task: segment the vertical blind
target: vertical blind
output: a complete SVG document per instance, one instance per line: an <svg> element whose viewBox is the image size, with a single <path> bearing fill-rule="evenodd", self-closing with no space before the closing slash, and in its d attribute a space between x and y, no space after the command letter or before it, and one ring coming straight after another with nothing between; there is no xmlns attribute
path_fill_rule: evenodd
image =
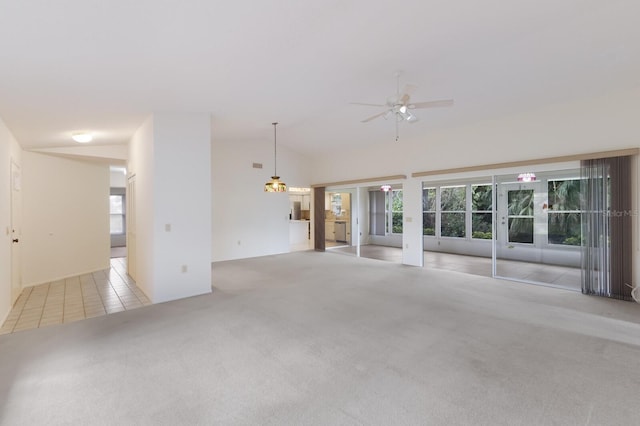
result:
<svg viewBox="0 0 640 426"><path fill-rule="evenodd" d="M582 293L627 300L631 300L632 258L632 243L631 224L632 216L631 191L631 156L586 160L581 162L582 224Z"/></svg>
<svg viewBox="0 0 640 426"><path fill-rule="evenodd" d="M385 199L386 193L378 191L369 191L370 207L370 235L379 235L384 236L386 232L386 218Z"/></svg>

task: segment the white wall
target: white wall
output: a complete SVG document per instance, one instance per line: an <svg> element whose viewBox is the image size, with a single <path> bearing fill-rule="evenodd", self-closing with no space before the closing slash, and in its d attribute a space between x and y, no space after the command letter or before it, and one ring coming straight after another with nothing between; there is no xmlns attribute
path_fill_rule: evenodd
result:
<svg viewBox="0 0 640 426"><path fill-rule="evenodd" d="M125 188L127 179L124 173L120 171L115 170L111 170L110 173L110 187L119 188Z"/></svg>
<svg viewBox="0 0 640 426"><path fill-rule="evenodd" d="M154 182L153 117L149 117L135 133L129 144L129 159L127 168L129 177L135 179L135 198L136 212L129 212L128 220L136 222L135 228L136 232L136 243L132 244L127 240L129 254L135 261L135 277L136 284L152 301L154 272L154 197L155 189Z"/></svg>
<svg viewBox="0 0 640 426"><path fill-rule="evenodd" d="M12 160L21 166L21 148L2 120L0 118L0 234L2 237L0 240L0 322L3 322L11 309L11 269L12 265L11 260L11 252L12 238L10 230L11 226L11 164Z"/></svg>
<svg viewBox="0 0 640 426"><path fill-rule="evenodd" d="M156 113L143 124L131 140L129 170L130 174L135 174L136 183L137 265L136 281L154 303L162 302L211 292L211 214L210 115L203 113Z"/></svg>
<svg viewBox="0 0 640 426"><path fill-rule="evenodd" d="M420 180L414 179L406 181L403 185L403 232L402 236L403 254L403 259L401 263L416 266L423 266L422 215L422 184ZM410 197L405 195L411 194Z"/></svg>
<svg viewBox="0 0 640 426"><path fill-rule="evenodd" d="M640 146L640 120L636 120L640 113L640 87L633 90L612 93L596 98L549 106L527 112L430 132L427 122L420 121L410 126L424 126L424 135L418 139L401 139L397 142L391 141L370 146L367 150L359 149L336 156L331 153L314 158L313 183L328 182L388 175L405 174L409 177L415 172L488 164L627 148ZM429 114L427 109L421 114Z"/></svg>
<svg viewBox="0 0 640 426"><path fill-rule="evenodd" d="M212 174L212 260L217 261L260 256L289 252L289 193L265 193L263 187L273 173L273 141L268 140L245 143L215 141L215 133L211 154ZM286 184L291 187L308 187L310 183L309 161L278 143L278 173ZM263 163L263 169L252 168L253 163Z"/></svg>
<svg viewBox="0 0 640 426"><path fill-rule="evenodd" d="M109 187L109 169L107 165L69 159L25 151L22 156L23 196L23 232L22 236L23 286L34 285L58 279L109 268L109 209L108 205Z"/></svg>

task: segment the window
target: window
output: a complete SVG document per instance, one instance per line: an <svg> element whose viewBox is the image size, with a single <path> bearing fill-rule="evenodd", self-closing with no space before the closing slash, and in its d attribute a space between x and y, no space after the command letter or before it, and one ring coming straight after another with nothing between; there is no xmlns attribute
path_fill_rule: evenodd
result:
<svg viewBox="0 0 640 426"><path fill-rule="evenodd" d="M435 236L436 220L436 187L430 188L423 188L422 198L423 210L423 235Z"/></svg>
<svg viewBox="0 0 640 426"><path fill-rule="evenodd" d="M441 187L441 236L446 237L465 237L466 233L465 215L466 209L466 186L451 186L449 187Z"/></svg>
<svg viewBox="0 0 640 426"><path fill-rule="evenodd" d="M549 244L571 245L581 245L581 221L580 198L580 179L576 178L575 179L553 180L548 180L548 240Z"/></svg>
<svg viewBox="0 0 640 426"><path fill-rule="evenodd" d="M403 200L402 196L403 194L402 190L393 190L388 192L391 200L391 224L392 226L391 233L397 234L401 234L403 231Z"/></svg>
<svg viewBox="0 0 640 426"><path fill-rule="evenodd" d="M369 191L370 209L370 235L402 234L403 230L403 191L400 189L394 189L387 192L379 191Z"/></svg>
<svg viewBox="0 0 640 426"><path fill-rule="evenodd" d="M339 217L342 213L342 198L340 193L333 193L335 194L331 194L331 209L334 215Z"/></svg>
<svg viewBox="0 0 640 426"><path fill-rule="evenodd" d="M509 190L507 194L508 208L508 242L533 244L534 226L533 205L534 189L519 189L517 190Z"/></svg>
<svg viewBox="0 0 640 426"><path fill-rule="evenodd" d="M483 184L481 185L471 185L472 223L472 238L481 239L492 239L492 184Z"/></svg>
<svg viewBox="0 0 640 426"><path fill-rule="evenodd" d="M124 203L124 195L110 195L110 234L115 235L121 235L125 233L125 226Z"/></svg>

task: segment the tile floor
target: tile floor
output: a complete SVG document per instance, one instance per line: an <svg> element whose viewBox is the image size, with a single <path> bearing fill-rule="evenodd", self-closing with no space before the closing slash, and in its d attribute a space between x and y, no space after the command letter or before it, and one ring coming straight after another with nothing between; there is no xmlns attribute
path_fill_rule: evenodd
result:
<svg viewBox="0 0 640 426"><path fill-rule="evenodd" d="M498 260L497 267L497 275L504 278L519 280L542 284L546 284L579 291L581 287L581 270L577 268L507 260ZM492 276L491 258L424 251L424 267L428 268L449 270L488 277ZM376 245L362 245L361 250L361 256L369 258L400 263L402 262L402 248L389 247ZM344 254L355 255L357 247L336 247L327 249L333 252Z"/></svg>
<svg viewBox="0 0 640 426"><path fill-rule="evenodd" d="M5 322L0 329L0 334L4 334L56 324L66 323L132 309L151 304L149 300L126 273L126 258L113 258L109 269L36 286L25 288L17 300Z"/></svg>

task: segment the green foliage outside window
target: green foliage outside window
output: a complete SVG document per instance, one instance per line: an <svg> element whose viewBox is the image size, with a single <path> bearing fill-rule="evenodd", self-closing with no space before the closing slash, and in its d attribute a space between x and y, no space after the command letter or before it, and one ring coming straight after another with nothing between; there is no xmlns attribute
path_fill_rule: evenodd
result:
<svg viewBox="0 0 640 426"><path fill-rule="evenodd" d="M423 215L423 235L431 236L435 236L436 204L436 188L424 188L422 193Z"/></svg>
<svg viewBox="0 0 640 426"><path fill-rule="evenodd" d="M580 187L581 183L579 179L569 179L565 180L550 180L548 183L548 240L550 244L571 245L581 245L581 223L580 210L581 206L580 191Z"/></svg>
<svg viewBox="0 0 640 426"><path fill-rule="evenodd" d="M465 213L466 209L466 186L454 186L452 187L441 187L441 236L448 237L465 237L466 233Z"/></svg>
<svg viewBox="0 0 640 426"><path fill-rule="evenodd" d="M391 197L392 227L392 233L397 234L401 234L403 231L403 196L402 190L393 190L389 192Z"/></svg>
<svg viewBox="0 0 640 426"><path fill-rule="evenodd" d="M492 185L488 184L471 186L472 206L472 238L477 239L492 239L492 207L493 203L492 198Z"/></svg>
<svg viewBox="0 0 640 426"><path fill-rule="evenodd" d="M533 225L534 221L533 217L534 207L534 190L524 189L512 190L508 191L508 228L509 242L520 243L533 243Z"/></svg>

